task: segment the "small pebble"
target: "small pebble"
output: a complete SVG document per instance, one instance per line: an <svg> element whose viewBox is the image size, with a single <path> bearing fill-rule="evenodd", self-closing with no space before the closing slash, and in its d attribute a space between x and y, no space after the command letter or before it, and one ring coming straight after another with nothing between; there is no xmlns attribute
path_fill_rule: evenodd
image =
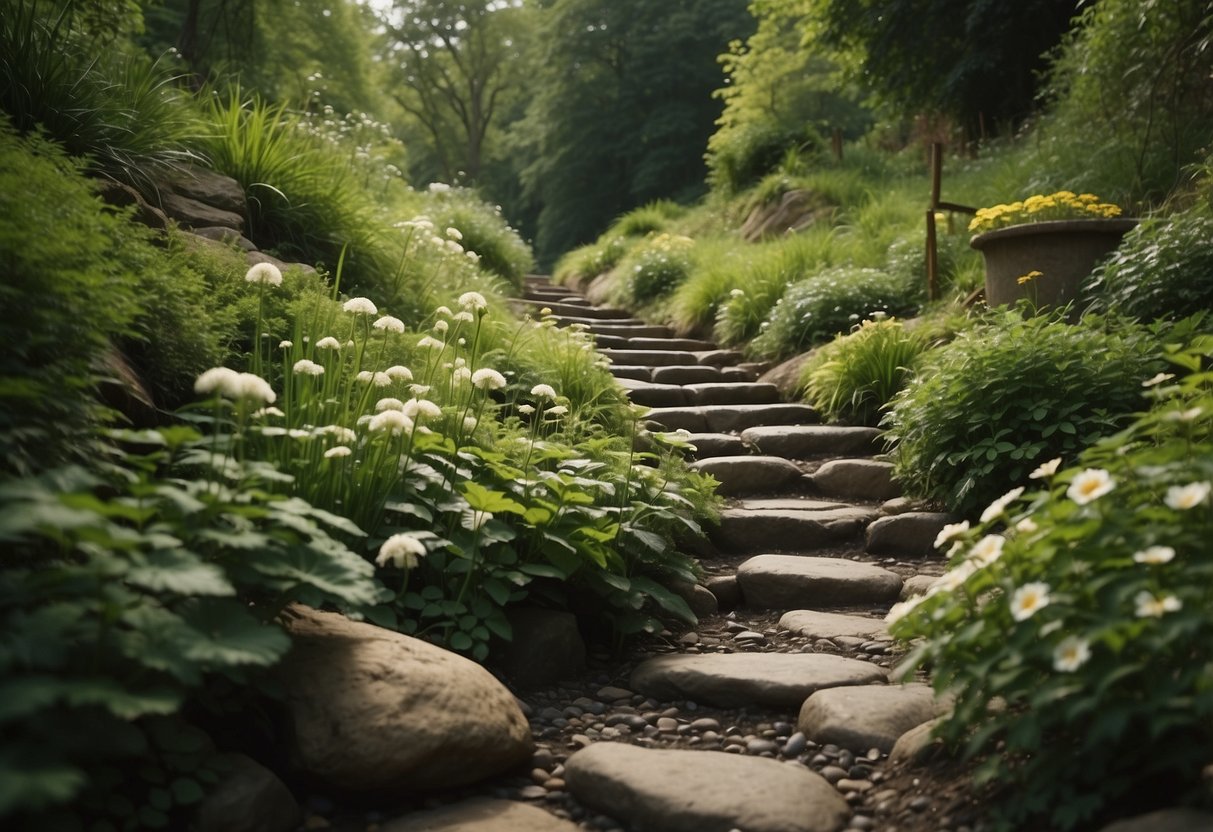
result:
<svg viewBox="0 0 1213 832"><path fill-rule="evenodd" d="M807 746L807 736L802 732L797 732L789 737L784 747L784 756L793 757L797 756L805 751Z"/></svg>

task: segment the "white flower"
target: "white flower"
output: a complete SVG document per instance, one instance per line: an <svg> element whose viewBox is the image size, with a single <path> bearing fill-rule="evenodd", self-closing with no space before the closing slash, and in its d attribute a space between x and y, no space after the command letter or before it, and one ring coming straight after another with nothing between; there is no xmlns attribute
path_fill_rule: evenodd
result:
<svg viewBox="0 0 1213 832"><path fill-rule="evenodd" d="M454 383L461 384L470 381L472 377L472 373L470 369L466 367L456 367L452 373L452 379Z"/></svg>
<svg viewBox="0 0 1213 832"><path fill-rule="evenodd" d="M289 349L294 346L293 342L289 340L281 340L278 346L281 349Z"/></svg>
<svg viewBox="0 0 1213 832"><path fill-rule="evenodd" d="M943 545L954 538L968 531L970 527L969 521L963 521L959 523L948 524L943 527L936 537L934 544L934 549L942 548Z"/></svg>
<svg viewBox="0 0 1213 832"><path fill-rule="evenodd" d="M387 410L393 410L404 411L404 404L400 399L392 397L386 397L379 400L374 407L377 413Z"/></svg>
<svg viewBox="0 0 1213 832"><path fill-rule="evenodd" d="M245 276L245 280L250 283L267 284L273 286L277 286L281 285L283 278L282 274L278 267L268 262L264 262L255 264L248 269Z"/></svg>
<svg viewBox="0 0 1213 832"><path fill-rule="evenodd" d="M1091 656L1090 646L1087 640L1074 636L1068 636L1059 643L1053 653L1053 668L1060 672L1074 672L1087 662Z"/></svg>
<svg viewBox="0 0 1213 832"><path fill-rule="evenodd" d="M1156 596L1148 591L1141 591L1135 597L1135 615L1140 618L1153 617L1157 618L1169 612L1174 612L1182 609L1182 600L1171 594Z"/></svg>
<svg viewBox="0 0 1213 832"><path fill-rule="evenodd" d="M978 567L984 567L993 563L1001 557L1006 539L1000 535L986 535L970 550L967 556L968 560Z"/></svg>
<svg viewBox="0 0 1213 832"><path fill-rule="evenodd" d="M451 186L444 183L437 182L433 182L428 185L428 191L433 194L437 194L449 192L451 190Z"/></svg>
<svg viewBox="0 0 1213 832"><path fill-rule="evenodd" d="M318 429L319 432L336 437L338 442L344 444L353 443L356 439L356 435L352 429L339 425L329 425ZM369 421L369 417L364 417Z"/></svg>
<svg viewBox="0 0 1213 832"><path fill-rule="evenodd" d="M355 314L377 315L378 311L374 303L365 297L355 297L345 302L342 307L343 311Z"/></svg>
<svg viewBox="0 0 1213 832"><path fill-rule="evenodd" d="M480 389L487 390L492 390L499 389L506 386L507 382L503 375L494 369L486 368L481 368L472 373L471 380L473 385Z"/></svg>
<svg viewBox="0 0 1213 832"><path fill-rule="evenodd" d="M1012 615L1015 621L1024 621L1049 604L1050 600L1049 593L1050 588L1048 584L1043 582L1032 582L1024 585L1015 591L1010 602Z"/></svg>
<svg viewBox="0 0 1213 832"><path fill-rule="evenodd" d="M553 387L549 385L540 383L534 386L531 390L531 395L541 398L552 399L553 401L556 397L556 393Z"/></svg>
<svg viewBox="0 0 1213 832"><path fill-rule="evenodd" d="M225 367L215 367L205 371L195 380L194 389L196 393L204 395L214 393L233 398L238 395L239 387L239 374L235 371Z"/></svg>
<svg viewBox="0 0 1213 832"><path fill-rule="evenodd" d="M1175 557L1176 552L1173 547L1159 545L1155 545L1134 553L1133 560L1138 563L1157 565L1168 563Z"/></svg>
<svg viewBox="0 0 1213 832"><path fill-rule="evenodd" d="M414 418L419 415L432 419L441 418L442 414L441 407L431 400L414 398L405 403L403 410L405 414L411 418Z"/></svg>
<svg viewBox="0 0 1213 832"><path fill-rule="evenodd" d="M394 437L404 433L412 433L414 429L414 423L403 412L395 410L384 410L370 419L368 429L373 432L390 432Z"/></svg>
<svg viewBox="0 0 1213 832"><path fill-rule="evenodd" d="M525 404L518 406L517 411L524 415L529 415L535 413L535 408L528 404Z"/></svg>
<svg viewBox="0 0 1213 832"><path fill-rule="evenodd" d="M446 248L453 254L463 254L464 250L460 243L454 240L447 240L445 243Z"/></svg>
<svg viewBox="0 0 1213 832"><path fill-rule="evenodd" d="M413 535L408 533L398 533L388 538L381 546L374 562L381 567L385 567L390 564L398 568L409 569L416 567L420 558L428 554L424 544Z"/></svg>
<svg viewBox="0 0 1213 832"><path fill-rule="evenodd" d="M465 433L471 433L477 428L478 423L475 417L471 416L466 416L463 420L463 429Z"/></svg>
<svg viewBox="0 0 1213 832"><path fill-rule="evenodd" d="M431 385L411 384L409 387L410 392L416 397L420 397L429 393L431 389Z"/></svg>
<svg viewBox="0 0 1213 832"><path fill-rule="evenodd" d="M1174 374L1162 372L1159 373L1147 380L1142 382L1142 387L1152 387L1174 378Z"/></svg>
<svg viewBox="0 0 1213 832"><path fill-rule="evenodd" d="M495 516L491 512L475 510L467 508L463 510L461 517L461 525L466 529L470 531L474 531L480 528Z"/></svg>
<svg viewBox="0 0 1213 832"><path fill-rule="evenodd" d="M271 416L284 417L285 413L281 410L279 408L270 406L259 409L252 414L253 417L260 417L262 418Z"/></svg>
<svg viewBox="0 0 1213 832"><path fill-rule="evenodd" d="M318 341L315 346L319 349L332 350L340 350L342 347L341 343L335 338L331 336L326 336Z"/></svg>
<svg viewBox="0 0 1213 832"><path fill-rule="evenodd" d="M474 264L478 264L481 259L480 255L475 252L476 251L468 250L465 252L465 256Z"/></svg>
<svg viewBox="0 0 1213 832"><path fill-rule="evenodd" d="M352 453L352 450L348 446L342 445L337 445L324 451L324 457L328 459L349 457Z"/></svg>
<svg viewBox="0 0 1213 832"><path fill-rule="evenodd" d="M272 404L276 399L276 395L269 383L259 376L251 373L240 373L238 377L238 390L237 397L267 404Z"/></svg>
<svg viewBox="0 0 1213 832"><path fill-rule="evenodd" d="M391 376L385 372L360 371L355 378L358 382L372 384L378 387L383 387L390 386L392 382Z"/></svg>
<svg viewBox="0 0 1213 832"><path fill-rule="evenodd" d="M936 579L928 589L927 595L932 596L942 592L950 592L960 587L976 570L975 565L968 561L965 562Z"/></svg>
<svg viewBox="0 0 1213 832"><path fill-rule="evenodd" d="M470 291L462 294L458 299L459 305L470 310L479 310L487 308L487 302L483 295L474 291Z"/></svg>
<svg viewBox="0 0 1213 832"><path fill-rule="evenodd" d="M448 237L453 240L462 240L463 236L461 232L456 228L452 227L447 227L445 232Z"/></svg>
<svg viewBox="0 0 1213 832"><path fill-rule="evenodd" d="M445 348L444 342L434 338L432 336L426 335L419 340L417 344L419 348L439 349L440 350Z"/></svg>
<svg viewBox="0 0 1213 832"><path fill-rule="evenodd" d="M1079 505L1085 505L1113 490L1115 486L1115 482L1107 471L1103 469L1087 468L1075 476L1066 492L1066 496Z"/></svg>
<svg viewBox="0 0 1213 832"><path fill-rule="evenodd" d="M546 409L545 415L557 417L565 415L569 412L568 406L560 405L559 405Z"/></svg>
<svg viewBox="0 0 1213 832"><path fill-rule="evenodd" d="M462 311L453 315L452 319L457 322L470 322L474 321L474 317L471 312L466 311Z"/></svg>
<svg viewBox="0 0 1213 832"><path fill-rule="evenodd" d="M413 375L410 369L401 365L394 365L387 368L384 372L388 377L394 381L401 381L405 382L412 381Z"/></svg>
<svg viewBox="0 0 1213 832"><path fill-rule="evenodd" d="M1173 486L1169 488L1165 497L1165 502L1168 507L1177 510L1188 510L1206 501L1213 485L1207 481L1199 481L1182 486Z"/></svg>
<svg viewBox="0 0 1213 832"><path fill-rule="evenodd" d="M1024 534L1030 534L1038 530L1038 524L1030 517L1025 517L1015 524L1015 530Z"/></svg>
<svg viewBox="0 0 1213 832"><path fill-rule="evenodd" d="M400 334L405 331L405 324L399 319L390 315L386 315L379 318L372 324L373 328Z"/></svg>
<svg viewBox="0 0 1213 832"><path fill-rule="evenodd" d="M1050 477L1055 474L1061 461L1061 457L1056 457L1040 465L1029 474L1029 479L1040 479Z"/></svg>
<svg viewBox="0 0 1213 832"><path fill-rule="evenodd" d="M893 605L890 609L885 618L885 622L890 626L894 624L914 609L926 599L924 595L919 595Z"/></svg>
<svg viewBox="0 0 1213 832"><path fill-rule="evenodd" d="M1187 410L1183 410L1171 411L1164 414L1163 418L1169 421L1180 422L1188 422L1193 421L1200 416L1203 411L1201 407L1197 406Z"/></svg>
<svg viewBox="0 0 1213 832"><path fill-rule="evenodd" d="M731 298L743 297L745 293L742 289L738 288L733 288L729 294Z"/></svg>
<svg viewBox="0 0 1213 832"><path fill-rule="evenodd" d="M445 320L440 319L435 322L433 326L433 330L440 333L446 333L449 328L449 323Z"/></svg>
<svg viewBox="0 0 1213 832"><path fill-rule="evenodd" d="M436 314L441 315L448 317L452 316L452 312L450 308L444 305L438 307L435 311Z"/></svg>
<svg viewBox="0 0 1213 832"><path fill-rule="evenodd" d="M322 375L325 371L325 367L307 359L301 359L293 364L293 372L296 374L316 376Z"/></svg>
<svg viewBox="0 0 1213 832"><path fill-rule="evenodd" d="M981 523L987 523L1002 515L1008 505L1020 496L1025 489L1021 486L1013 489L991 503L983 512L980 518Z"/></svg>

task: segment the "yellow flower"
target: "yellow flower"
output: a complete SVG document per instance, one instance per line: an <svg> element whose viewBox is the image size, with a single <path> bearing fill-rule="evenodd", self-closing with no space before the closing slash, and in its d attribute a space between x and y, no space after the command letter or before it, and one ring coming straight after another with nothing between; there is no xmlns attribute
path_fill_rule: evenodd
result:
<svg viewBox="0 0 1213 832"><path fill-rule="evenodd" d="M1042 272L1037 270L1033 270L1028 273L1017 278L1017 285L1024 285L1043 276Z"/></svg>

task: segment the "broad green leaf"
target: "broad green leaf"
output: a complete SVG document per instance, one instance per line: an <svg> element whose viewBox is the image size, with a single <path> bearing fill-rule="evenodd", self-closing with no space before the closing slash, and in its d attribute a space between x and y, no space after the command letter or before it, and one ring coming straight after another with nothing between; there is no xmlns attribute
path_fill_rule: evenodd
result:
<svg viewBox="0 0 1213 832"><path fill-rule="evenodd" d="M126 581L154 592L169 592L181 595L212 596L234 596L236 592L221 568L203 561L191 552L182 548L151 552L140 557L140 562L127 572Z"/></svg>

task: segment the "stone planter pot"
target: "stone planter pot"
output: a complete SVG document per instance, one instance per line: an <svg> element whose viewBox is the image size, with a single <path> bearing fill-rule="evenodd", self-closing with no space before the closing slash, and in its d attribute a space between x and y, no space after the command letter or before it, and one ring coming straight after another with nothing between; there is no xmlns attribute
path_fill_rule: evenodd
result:
<svg viewBox="0 0 1213 832"><path fill-rule="evenodd" d="M1098 263L1118 246L1124 234L1137 224L1137 220L1128 218L1059 220L1022 224L997 229L973 236L970 245L983 253L986 269L985 290L987 305L1011 305L1021 298L1029 298L1038 306L1063 305L1077 298L1080 285ZM1041 271L1041 276L1021 285L1017 280L1033 271Z"/></svg>

